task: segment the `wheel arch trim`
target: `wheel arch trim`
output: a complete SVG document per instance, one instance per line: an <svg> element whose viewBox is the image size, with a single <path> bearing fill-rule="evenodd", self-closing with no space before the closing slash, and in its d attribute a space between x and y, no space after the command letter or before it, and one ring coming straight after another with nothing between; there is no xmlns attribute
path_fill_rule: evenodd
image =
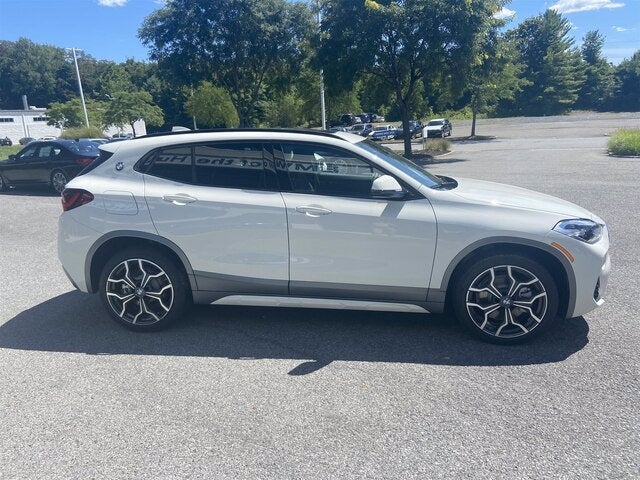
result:
<svg viewBox="0 0 640 480"><path fill-rule="evenodd" d="M568 296L566 300L566 315L574 311L576 299L576 292L577 288L574 272L568 259L559 251L550 245L540 242L524 238L504 237L499 236L495 237L490 237L479 240L467 246L455 256L446 269L441 281L439 289L429 288L428 301L439 302L444 303L453 275L457 268L465 262L470 259L482 248L497 245L507 245L512 248L526 247L536 249L554 258L562 265L567 281L569 289ZM554 276L553 272L549 273Z"/></svg>
<svg viewBox="0 0 640 480"><path fill-rule="evenodd" d="M159 244L169 249L177 256L186 272L192 292L197 291L197 285L193 269L185 253L174 243L167 239L151 233L136 231L122 230L112 231L102 236L96 240L87 252L84 269L86 285L89 292L97 292L97 285L92 279L92 269L96 253L108 242L115 239L126 239L147 241Z"/></svg>

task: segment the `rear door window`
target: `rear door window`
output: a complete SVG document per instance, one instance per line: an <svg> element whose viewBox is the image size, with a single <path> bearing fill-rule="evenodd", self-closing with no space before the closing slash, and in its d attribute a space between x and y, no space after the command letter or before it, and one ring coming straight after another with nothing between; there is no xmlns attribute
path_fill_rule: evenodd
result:
<svg viewBox="0 0 640 480"><path fill-rule="evenodd" d="M192 146L179 146L160 149L151 159L150 165L145 169L145 173L158 177L183 183L193 183L192 150Z"/></svg>
<svg viewBox="0 0 640 480"><path fill-rule="evenodd" d="M249 142L237 143L216 142L209 144L194 146L194 153L195 179L196 184L206 186L244 189L261 190L266 188L267 183L264 165L265 161L262 142L253 143Z"/></svg>

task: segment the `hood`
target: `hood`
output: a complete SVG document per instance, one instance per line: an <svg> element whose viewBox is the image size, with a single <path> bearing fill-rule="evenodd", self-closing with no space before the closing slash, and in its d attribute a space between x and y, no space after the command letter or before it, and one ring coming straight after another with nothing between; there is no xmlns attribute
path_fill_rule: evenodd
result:
<svg viewBox="0 0 640 480"><path fill-rule="evenodd" d="M459 185L450 192L464 199L476 203L499 206L505 206L547 212L562 215L568 218L581 218L590 219L603 224L602 220L587 210L577 205L553 196L540 193L520 187L485 181L462 178L455 178Z"/></svg>

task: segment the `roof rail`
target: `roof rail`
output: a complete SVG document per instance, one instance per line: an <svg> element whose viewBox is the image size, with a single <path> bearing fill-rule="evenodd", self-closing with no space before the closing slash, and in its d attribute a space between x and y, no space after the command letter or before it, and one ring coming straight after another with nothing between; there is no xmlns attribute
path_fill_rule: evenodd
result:
<svg viewBox="0 0 640 480"><path fill-rule="evenodd" d="M135 137L135 139L144 138L149 138L165 136L169 136L199 133L232 132L269 132L292 133L308 134L336 138L336 135L330 132L310 129L298 128L300 129L290 128L214 128L212 129L184 130L178 131L161 132L144 135L139 137Z"/></svg>

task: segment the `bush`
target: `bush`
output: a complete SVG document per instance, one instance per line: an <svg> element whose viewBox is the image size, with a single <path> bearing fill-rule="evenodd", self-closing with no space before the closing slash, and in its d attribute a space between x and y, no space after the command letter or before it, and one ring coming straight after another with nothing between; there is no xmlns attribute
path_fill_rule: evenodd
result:
<svg viewBox="0 0 640 480"><path fill-rule="evenodd" d="M64 130L60 137L64 139L89 138L103 138L104 134L102 130L96 127L80 127L76 128L71 128Z"/></svg>
<svg viewBox="0 0 640 480"><path fill-rule="evenodd" d="M436 153L440 153L447 152L451 150L451 141L444 139L430 139L426 141L426 146L424 150L425 152Z"/></svg>
<svg viewBox="0 0 640 480"><path fill-rule="evenodd" d="M609 153L614 155L629 156L640 156L640 129L636 128L637 129L620 129L611 134L608 144Z"/></svg>

